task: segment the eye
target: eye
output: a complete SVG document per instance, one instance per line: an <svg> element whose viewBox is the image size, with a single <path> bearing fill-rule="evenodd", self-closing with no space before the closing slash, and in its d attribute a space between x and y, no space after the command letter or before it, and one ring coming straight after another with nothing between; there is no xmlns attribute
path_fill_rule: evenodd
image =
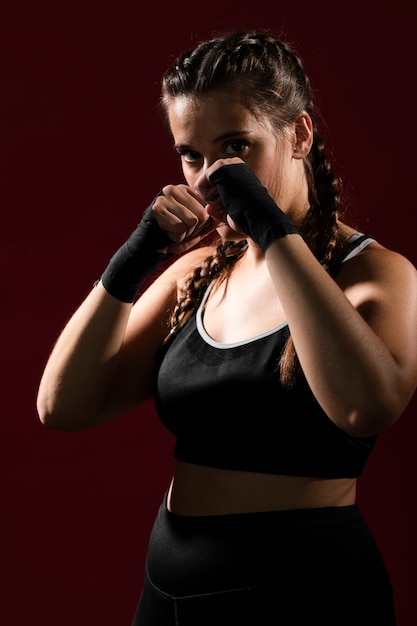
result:
<svg viewBox="0 0 417 626"><path fill-rule="evenodd" d="M201 159L202 158L201 154L195 151L186 149L178 149L177 152L180 156L182 160L186 161L188 163L193 163Z"/></svg>
<svg viewBox="0 0 417 626"><path fill-rule="evenodd" d="M249 147L247 143L242 140L234 140L226 145L225 148L225 153L229 156L240 156L247 151Z"/></svg>

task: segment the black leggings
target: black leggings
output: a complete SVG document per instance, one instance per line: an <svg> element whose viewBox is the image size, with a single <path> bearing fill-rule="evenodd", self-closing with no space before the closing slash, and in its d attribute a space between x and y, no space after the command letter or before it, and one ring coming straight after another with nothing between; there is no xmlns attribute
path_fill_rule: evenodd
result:
<svg viewBox="0 0 417 626"><path fill-rule="evenodd" d="M356 505L272 512L214 516L183 516L169 513L165 501L161 506L150 537L144 585L132 626L311 626L395 626L396 622L390 581L382 559L373 537Z"/></svg>

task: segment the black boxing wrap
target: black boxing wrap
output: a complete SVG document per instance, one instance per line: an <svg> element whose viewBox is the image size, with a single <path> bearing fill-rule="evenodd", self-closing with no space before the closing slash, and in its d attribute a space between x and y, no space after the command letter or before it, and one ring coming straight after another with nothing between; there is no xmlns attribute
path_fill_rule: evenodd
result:
<svg viewBox="0 0 417 626"><path fill-rule="evenodd" d="M210 180L216 187L222 203L228 214L240 229L258 244L264 253L273 241L289 234L300 234L297 228L287 216L277 205L245 162L223 166L210 175Z"/></svg>
<svg viewBox="0 0 417 626"><path fill-rule="evenodd" d="M169 237L159 226L152 210L156 197L149 207L144 211L141 221L128 239L111 258L107 267L101 277L95 284L100 280L108 293L122 302L132 303L141 285L153 270L165 259L170 255L157 251L168 246L172 241Z"/></svg>

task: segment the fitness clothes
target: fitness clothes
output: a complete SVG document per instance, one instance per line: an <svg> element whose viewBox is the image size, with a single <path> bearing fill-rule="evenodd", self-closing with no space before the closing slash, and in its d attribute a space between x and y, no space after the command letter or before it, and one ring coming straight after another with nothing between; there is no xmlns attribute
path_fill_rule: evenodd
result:
<svg viewBox="0 0 417 626"><path fill-rule="evenodd" d="M303 376L292 390L284 389L280 382L277 366L289 334L287 323L251 339L231 344L224 344L214 341L205 331L203 321L204 304L209 294L209 288L196 314L192 316L169 347L162 361L158 375L155 397L158 414L163 423L176 437L175 458L182 461L217 468L274 474L331 478L358 477L361 473L377 437L356 438L339 429L329 418L314 397ZM335 276L342 263L358 253L374 239L368 236L356 236L330 272Z"/></svg>
<svg viewBox="0 0 417 626"><path fill-rule="evenodd" d="M301 626L316 624L324 626L396 626L392 589L382 557L357 505L213 516L184 516L170 513L164 501L161 506L150 537L144 586L132 626L266 626L270 625Z"/></svg>

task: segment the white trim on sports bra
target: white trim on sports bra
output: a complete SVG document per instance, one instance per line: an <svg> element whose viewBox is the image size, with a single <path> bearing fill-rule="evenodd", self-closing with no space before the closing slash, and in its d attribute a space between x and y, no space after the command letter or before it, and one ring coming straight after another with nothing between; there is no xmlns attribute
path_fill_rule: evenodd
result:
<svg viewBox="0 0 417 626"><path fill-rule="evenodd" d="M285 321L278 326L270 330L245 340L231 343L223 343L215 341L205 330L203 320L203 313L205 304L214 285L214 280L208 287L198 308L196 314L196 327L201 337L205 342L213 347L220 349L228 349L241 346L256 341L272 334L289 324Z"/></svg>
<svg viewBox="0 0 417 626"><path fill-rule="evenodd" d="M343 260L343 263L357 255L371 243L375 243L376 241L373 237L368 237L359 243L354 249L349 252ZM357 239L362 236L362 233L356 233L349 238L349 243L353 243Z"/></svg>
<svg viewBox="0 0 417 626"><path fill-rule="evenodd" d="M214 280L208 287L196 312L196 327L201 337L205 342L213 347L220 349L228 349L237 347L251 343L273 334L277 332L288 325L288 321L285 321L270 330L245 340L231 343L224 343L215 341L205 330L203 320L203 313L206 302L215 283ZM357 255L368 245L376 241L376 240L370 237L365 239L361 242L343 259L343 263ZM364 235L361 233L356 233L350 237L349 244Z"/></svg>

